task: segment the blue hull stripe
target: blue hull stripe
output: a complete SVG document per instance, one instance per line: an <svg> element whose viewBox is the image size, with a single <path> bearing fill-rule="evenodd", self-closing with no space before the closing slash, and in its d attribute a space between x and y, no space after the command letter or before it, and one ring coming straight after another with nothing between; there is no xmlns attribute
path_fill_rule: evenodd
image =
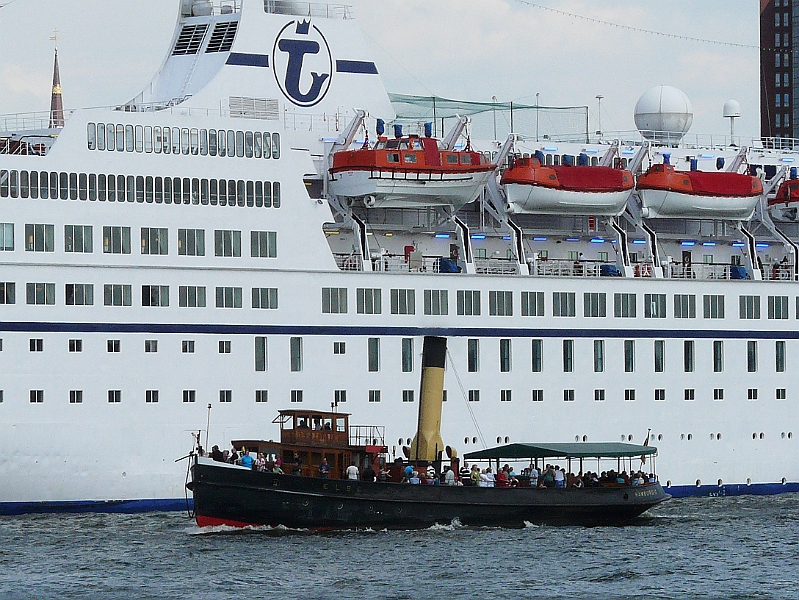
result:
<svg viewBox="0 0 799 600"><path fill-rule="evenodd" d="M226 62L227 65L240 66L269 67L269 57L267 55L236 53L231 53Z"/></svg>
<svg viewBox="0 0 799 600"><path fill-rule="evenodd" d="M0 502L0 516L5 516L40 513L116 513L131 514L149 512L166 512L183 511L187 509L186 499L182 498L176 499L154 499L115 501L23 502ZM699 497L732 497L750 495L773 495L799 492L799 482L790 482L785 484L780 483L744 484L688 486L672 486L663 489L676 498ZM193 507L193 499L189 497L189 507Z"/></svg>
<svg viewBox="0 0 799 600"><path fill-rule="evenodd" d="M664 330L642 329L551 329L509 328L427 327L349 326L324 325L320 326L280 325L179 324L137 323L60 323L38 322L0 322L0 332L99 333L213 334L218 335L297 335L320 336L418 336L431 335L449 337L567 338L716 339L781 339L799 339L799 329L774 331L706 330L686 330L672 329Z"/></svg>
<svg viewBox="0 0 799 600"><path fill-rule="evenodd" d="M374 62L347 60L336 60L336 71L342 73L369 74L377 75L378 71Z"/></svg>

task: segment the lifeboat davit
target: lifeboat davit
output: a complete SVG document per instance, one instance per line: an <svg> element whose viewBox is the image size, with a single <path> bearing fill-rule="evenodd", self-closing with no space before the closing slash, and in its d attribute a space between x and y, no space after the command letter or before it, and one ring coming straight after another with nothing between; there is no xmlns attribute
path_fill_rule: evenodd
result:
<svg viewBox="0 0 799 600"><path fill-rule="evenodd" d="M751 217L763 190L760 179L750 175L728 172L676 171L667 159L663 164L653 165L647 172L638 178L637 187L642 201L643 209L642 215L647 218L697 218L746 220Z"/></svg>
<svg viewBox="0 0 799 600"><path fill-rule="evenodd" d="M604 166L574 166L568 165L544 166L537 157L517 159L504 173L501 182L505 189L510 213L616 216L622 214L634 187L634 177L629 171Z"/></svg>
<svg viewBox="0 0 799 600"><path fill-rule="evenodd" d="M362 201L367 208L401 208L447 206L457 210L478 197L497 166L490 163L484 155L469 148L461 151L441 150L436 138L411 136L390 140L381 137L374 147L366 146L360 149L339 151L334 154L329 183L330 192L340 197Z"/></svg>
<svg viewBox="0 0 799 600"><path fill-rule="evenodd" d="M798 221L797 214L799 211L799 180L787 180L781 184L774 198L768 201L769 212L774 220L795 222Z"/></svg>

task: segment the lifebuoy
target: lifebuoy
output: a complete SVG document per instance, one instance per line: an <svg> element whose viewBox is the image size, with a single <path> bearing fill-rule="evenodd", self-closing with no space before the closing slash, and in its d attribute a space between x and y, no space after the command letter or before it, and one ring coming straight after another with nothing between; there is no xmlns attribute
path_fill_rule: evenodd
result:
<svg viewBox="0 0 799 600"><path fill-rule="evenodd" d="M643 263L636 266L636 277L651 277L652 271L651 266L647 263Z"/></svg>

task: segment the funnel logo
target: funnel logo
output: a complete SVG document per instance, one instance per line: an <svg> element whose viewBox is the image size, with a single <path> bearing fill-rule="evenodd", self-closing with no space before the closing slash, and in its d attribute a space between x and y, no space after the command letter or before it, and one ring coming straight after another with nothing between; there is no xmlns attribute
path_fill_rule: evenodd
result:
<svg viewBox="0 0 799 600"><path fill-rule="evenodd" d="M289 22L279 33L274 46L272 60L276 80L282 92L292 103L302 107L310 107L319 103L325 96L329 90L333 72L333 64L329 45L320 30L309 21L297 21Z"/></svg>

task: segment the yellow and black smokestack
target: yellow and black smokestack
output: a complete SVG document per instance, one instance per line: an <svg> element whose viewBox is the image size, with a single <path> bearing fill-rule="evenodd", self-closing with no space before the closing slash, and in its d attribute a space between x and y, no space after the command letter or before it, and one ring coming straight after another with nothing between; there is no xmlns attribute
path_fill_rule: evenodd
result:
<svg viewBox="0 0 799 600"><path fill-rule="evenodd" d="M426 336L424 340L422 362L421 387L417 432L411 447L411 460L418 461L437 461L444 447L440 432L443 400L444 379L447 345L446 338Z"/></svg>

